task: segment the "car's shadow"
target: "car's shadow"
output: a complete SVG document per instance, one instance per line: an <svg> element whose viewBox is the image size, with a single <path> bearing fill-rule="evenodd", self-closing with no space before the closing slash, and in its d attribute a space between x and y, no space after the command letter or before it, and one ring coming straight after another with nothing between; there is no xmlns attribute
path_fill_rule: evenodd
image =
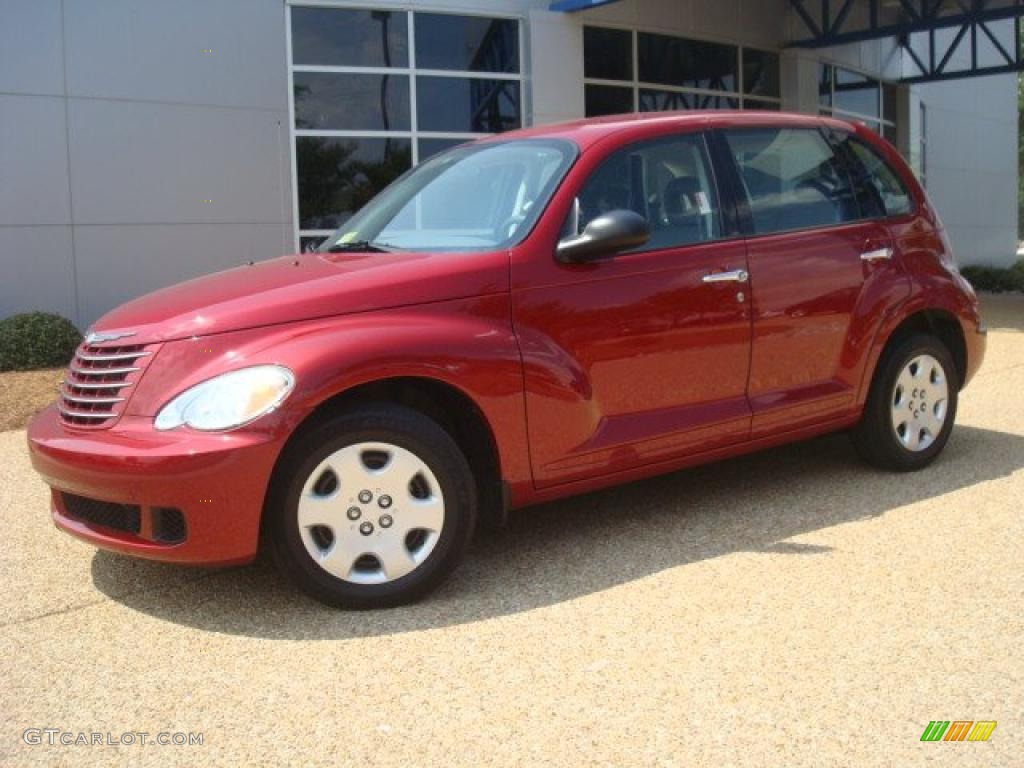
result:
<svg viewBox="0 0 1024 768"><path fill-rule="evenodd" d="M515 512L505 531L480 533L465 563L441 589L417 605L383 611L349 612L329 609L299 593L263 559L248 567L217 570L189 570L97 552L92 563L92 579L99 590L126 606L164 620L217 632L282 639L329 639L383 635L479 621L559 603L694 562L739 551L814 556L829 553L829 547L789 539L843 523L876 516L1007 475L1024 466L1024 436L972 427L958 427L942 457L931 468L915 474L889 474L862 466L844 435L832 436ZM965 499L964 515L972 512Z"/></svg>

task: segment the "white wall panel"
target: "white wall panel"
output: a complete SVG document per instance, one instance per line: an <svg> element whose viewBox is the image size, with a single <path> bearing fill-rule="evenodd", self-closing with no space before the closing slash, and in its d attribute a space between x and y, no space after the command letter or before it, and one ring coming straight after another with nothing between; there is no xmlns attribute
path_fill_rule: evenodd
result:
<svg viewBox="0 0 1024 768"><path fill-rule="evenodd" d="M288 173L280 147L288 142L285 113L141 102L71 98L69 114L74 223L78 224L236 222L282 222L282 184Z"/></svg>
<svg viewBox="0 0 1024 768"><path fill-rule="evenodd" d="M16 313L39 310L58 313L72 320L76 320L74 273L72 258L71 228L67 226L0 226L0 273L5 276L0 282L0 319Z"/></svg>
<svg viewBox="0 0 1024 768"><path fill-rule="evenodd" d="M0 95L0 225L69 224L70 219L65 102L60 97Z"/></svg>
<svg viewBox="0 0 1024 768"><path fill-rule="evenodd" d="M58 95L64 93L63 74L63 57L60 0L0 0L0 92L15 93Z"/></svg>
<svg viewBox="0 0 1024 768"><path fill-rule="evenodd" d="M252 260L261 260L282 254L282 226L269 224L225 225L220 224L174 224L134 226L87 226L77 228L75 237L81 324L86 325L110 309L126 301L162 287L205 274L240 265Z"/></svg>
<svg viewBox="0 0 1024 768"><path fill-rule="evenodd" d="M278 0L65 0L65 25L68 95L285 109L287 104L284 27L284 2Z"/></svg>

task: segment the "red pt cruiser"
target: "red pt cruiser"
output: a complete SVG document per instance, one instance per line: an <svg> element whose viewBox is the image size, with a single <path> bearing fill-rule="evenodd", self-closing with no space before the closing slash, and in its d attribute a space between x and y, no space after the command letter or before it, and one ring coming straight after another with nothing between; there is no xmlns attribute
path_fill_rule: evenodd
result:
<svg viewBox="0 0 1024 768"><path fill-rule="evenodd" d="M956 269L941 223L913 175L891 146L858 124L798 115L693 112L606 118L504 134L439 154L398 179L312 253L246 266L187 282L130 302L97 321L69 368L58 402L35 418L27 434L34 466L52 488L53 518L59 527L102 548L165 561L213 564L248 562L262 539L296 584L326 603L349 607L390 606L420 597L447 577L464 553L478 519L500 521L513 508L837 430L849 430L859 454L877 467L900 471L923 468L941 452L953 427L959 392L982 363L986 340L975 294Z"/></svg>

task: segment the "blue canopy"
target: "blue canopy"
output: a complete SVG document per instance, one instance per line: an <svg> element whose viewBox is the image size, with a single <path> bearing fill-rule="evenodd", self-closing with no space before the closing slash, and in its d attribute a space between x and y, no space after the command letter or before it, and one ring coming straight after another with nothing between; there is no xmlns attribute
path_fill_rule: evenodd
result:
<svg viewBox="0 0 1024 768"><path fill-rule="evenodd" d="M549 7L551 11L571 12L578 11L611 3L612 2L617 2L617 0L552 0Z"/></svg>

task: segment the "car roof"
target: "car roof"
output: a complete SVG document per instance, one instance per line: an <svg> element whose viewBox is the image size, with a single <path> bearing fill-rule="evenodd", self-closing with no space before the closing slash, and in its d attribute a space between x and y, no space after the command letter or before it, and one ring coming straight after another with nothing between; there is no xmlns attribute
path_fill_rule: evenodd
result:
<svg viewBox="0 0 1024 768"><path fill-rule="evenodd" d="M502 133L488 139L503 141L522 138L553 138L568 139L584 149L610 136L624 134L623 138L629 140L643 137L644 133L658 134L671 127L682 129L735 128L765 126L819 127L826 126L842 130L858 132L858 126L854 123L829 117L788 112L716 110L685 110L612 115L537 126Z"/></svg>

